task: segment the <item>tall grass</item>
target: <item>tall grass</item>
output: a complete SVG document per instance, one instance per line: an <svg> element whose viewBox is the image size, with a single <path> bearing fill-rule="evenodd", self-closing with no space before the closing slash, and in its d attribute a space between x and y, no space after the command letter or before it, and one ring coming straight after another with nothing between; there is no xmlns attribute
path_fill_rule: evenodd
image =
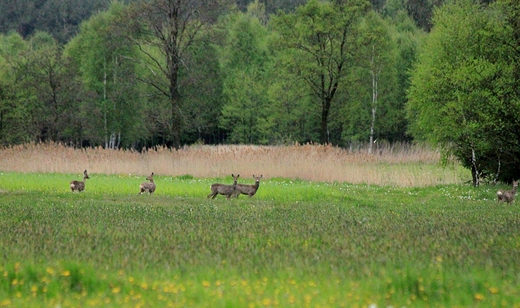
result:
<svg viewBox="0 0 520 308"><path fill-rule="evenodd" d="M306 180L318 182L341 182L399 186L415 186L419 187L443 184L461 183L469 178L469 173L456 164L445 168L439 165L440 156L438 152L425 146L407 145L388 146L378 149L377 154L368 154L364 150L351 151L327 145L262 146L242 145L209 146L195 145L176 150L161 148L140 153L128 150L107 150L100 148L77 149L57 144L29 144L0 149L0 171L24 172L65 173L80 175L87 168L90 174L109 174L145 176L153 172L160 176L174 176L189 175L199 178L214 178L226 176L232 173L239 173L243 177L250 177L254 174L264 174L264 179L273 178L282 178Z"/></svg>

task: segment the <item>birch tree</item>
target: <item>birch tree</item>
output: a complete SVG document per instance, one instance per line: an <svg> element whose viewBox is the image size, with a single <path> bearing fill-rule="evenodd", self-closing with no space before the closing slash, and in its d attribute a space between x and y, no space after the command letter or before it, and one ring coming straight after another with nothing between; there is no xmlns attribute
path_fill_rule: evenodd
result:
<svg viewBox="0 0 520 308"><path fill-rule="evenodd" d="M86 88L96 94L96 100L97 110L92 110L93 114L99 113L100 117L93 117L92 121L98 126L98 131L103 133L101 138L105 148L115 149L120 147L123 139L129 144L136 136L136 132L141 127L138 123L139 111L143 108L137 106L137 99L135 62L128 59L135 57L136 51L128 40L124 33L119 32L120 28L115 26L125 7L116 2L106 11L94 16L82 24L80 33L66 46L66 53L75 60L78 65L82 80Z"/></svg>
<svg viewBox="0 0 520 308"><path fill-rule="evenodd" d="M387 32L388 27L376 12L370 12L365 20L362 28L364 33L361 46L365 50L359 53L366 59L365 64L371 79L370 121L369 142L368 152L371 154L375 141L374 137L378 110L381 104L380 99L381 99L380 90L386 88L388 94L388 90L393 84L395 87L395 77L396 73L394 65L394 61L396 57L395 51L396 51L395 45ZM382 99L391 99L392 95L388 95ZM381 88L381 78L384 77L383 84Z"/></svg>

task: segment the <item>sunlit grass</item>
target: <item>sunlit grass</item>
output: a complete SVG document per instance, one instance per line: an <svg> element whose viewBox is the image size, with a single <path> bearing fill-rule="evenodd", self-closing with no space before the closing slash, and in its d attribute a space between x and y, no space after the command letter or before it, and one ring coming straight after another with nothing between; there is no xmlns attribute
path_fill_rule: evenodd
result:
<svg viewBox="0 0 520 308"><path fill-rule="evenodd" d="M457 277L444 274L441 265L437 264L435 269L416 270L411 268L389 272L382 271L360 280L337 276L307 276L296 273L283 273L279 275L242 275L234 271L200 272L190 275L172 272L151 278L120 271L104 274L84 265L69 264L52 266L22 266L17 263L0 269L3 273L1 280L5 286L0 290L3 300L0 304L4 306L79 306L123 306L127 307L160 305L164 306L217 307L223 306L244 307L252 306L257 307L271 306L290 307L318 306L323 307L346 307L389 306L393 303L414 307L441 306L473 306L478 305L491 306L495 305L513 307L518 304L519 291L514 286L515 281L489 276L487 272L471 273L464 273Z"/></svg>
<svg viewBox="0 0 520 308"><path fill-rule="evenodd" d="M25 307L111 306L284 307L362 307L499 306L514 307L520 305L519 275L520 209L516 204L496 203L495 192L499 187L484 186L476 189L468 185L441 185L430 187L402 187L272 178L262 181L256 196L229 200L221 196L208 201L209 185L214 182L231 183L231 176L209 179L188 176L156 176L157 190L154 195L137 195L145 176L92 174L84 192L71 193L68 183L81 175L54 173L23 173L1 172L0 177L0 247L3 259L0 269L0 306ZM252 183L253 179L244 176L243 183Z"/></svg>

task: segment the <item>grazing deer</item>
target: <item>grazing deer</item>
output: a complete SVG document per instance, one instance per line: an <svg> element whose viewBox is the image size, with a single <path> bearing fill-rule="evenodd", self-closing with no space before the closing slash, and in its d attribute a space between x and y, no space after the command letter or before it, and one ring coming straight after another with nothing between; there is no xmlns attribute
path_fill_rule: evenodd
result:
<svg viewBox="0 0 520 308"><path fill-rule="evenodd" d="M72 192L76 191L80 192L84 190L85 189L85 185L86 179L89 179L89 176L86 169L84 172L84 174L83 181L77 181L75 180L70 182L70 187Z"/></svg>
<svg viewBox="0 0 520 308"><path fill-rule="evenodd" d="M260 179L264 176L262 175L258 176L252 175L255 180L255 184L253 185L238 184L237 187L237 199L240 194L248 195L250 197L251 197L256 194L257 191L260 185Z"/></svg>
<svg viewBox="0 0 520 308"><path fill-rule="evenodd" d="M148 180L151 182L144 182L141 184L140 185L140 193L138 194L141 194L146 191L150 193L150 195L153 194L156 188L156 183L155 185L153 178L154 174L152 171L151 175L146 178L146 180Z"/></svg>
<svg viewBox="0 0 520 308"><path fill-rule="evenodd" d="M516 181L513 181L513 188L514 189L505 191L506 190L499 190L497 193L497 198L499 202L501 201L509 203L513 202L517 191L518 183L520 182Z"/></svg>
<svg viewBox="0 0 520 308"><path fill-rule="evenodd" d="M236 191L237 187L237 179L238 179L240 175L234 176L234 174L232 174L234 181L233 185L228 185L217 183L211 185L211 193L206 197L208 198L212 197L212 199L215 199L218 194L225 195L227 200L228 199L233 195L237 195Z"/></svg>

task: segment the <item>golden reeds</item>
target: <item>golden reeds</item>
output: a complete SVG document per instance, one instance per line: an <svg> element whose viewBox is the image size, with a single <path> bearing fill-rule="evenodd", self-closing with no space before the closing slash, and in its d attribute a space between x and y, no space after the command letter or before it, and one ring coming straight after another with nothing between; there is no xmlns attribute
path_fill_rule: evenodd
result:
<svg viewBox="0 0 520 308"><path fill-rule="evenodd" d="M195 145L176 150L161 148L140 153L129 150L112 150L100 148L77 149L58 144L29 144L0 149L0 171L58 173L80 173L87 168L91 174L128 174L145 176L153 172L159 176L176 176L188 174L200 178L227 176L233 173L239 173L246 178L256 174L263 174L265 178L277 177L312 181L362 183L382 185L411 186L425 186L461 182L465 172L459 167L443 168L439 165L440 153L427 147L406 145L388 146L377 150L375 154L367 154L366 150L351 151L328 145L259 146L249 145L221 145L217 146Z"/></svg>

